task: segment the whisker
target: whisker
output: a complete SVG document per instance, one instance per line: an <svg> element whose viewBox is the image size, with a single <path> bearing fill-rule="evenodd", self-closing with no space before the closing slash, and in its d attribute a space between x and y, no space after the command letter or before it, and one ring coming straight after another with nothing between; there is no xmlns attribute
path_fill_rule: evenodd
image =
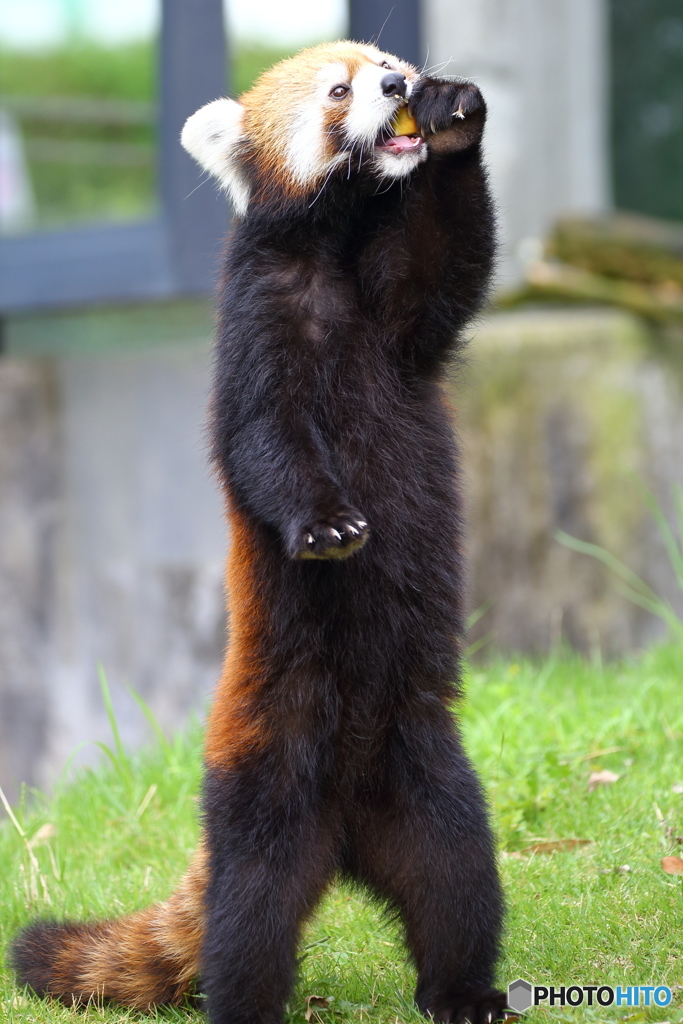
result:
<svg viewBox="0 0 683 1024"><path fill-rule="evenodd" d="M449 59L449 60L438 62L433 65L426 67L423 69L425 73L432 71L437 68L446 66L452 58Z"/></svg>
<svg viewBox="0 0 683 1024"><path fill-rule="evenodd" d="M395 178L389 177L389 184L386 189L384 189L381 191L376 191L372 196L379 196L389 191L396 180Z"/></svg>
<svg viewBox="0 0 683 1024"><path fill-rule="evenodd" d="M196 191L210 179L210 173L205 171L205 176L191 192L186 196L185 195L185 200L190 198Z"/></svg>
<svg viewBox="0 0 683 1024"><path fill-rule="evenodd" d="M309 205L308 210L315 204L322 193L332 174L336 168L336 165L333 165L330 169L323 182L318 192L313 200Z"/></svg>
<svg viewBox="0 0 683 1024"><path fill-rule="evenodd" d="M395 4L390 10L374 40L370 41L379 47L379 40L384 29L395 8Z"/></svg>
<svg viewBox="0 0 683 1024"><path fill-rule="evenodd" d="M434 64L433 66L423 69L422 73L427 74L431 72L436 70L437 73L454 61L452 55L450 58L440 63Z"/></svg>

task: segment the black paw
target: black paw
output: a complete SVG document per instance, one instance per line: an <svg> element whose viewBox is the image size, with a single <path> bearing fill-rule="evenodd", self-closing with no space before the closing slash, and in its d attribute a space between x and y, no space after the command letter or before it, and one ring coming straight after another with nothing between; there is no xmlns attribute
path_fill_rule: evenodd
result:
<svg viewBox="0 0 683 1024"><path fill-rule="evenodd" d="M418 1004L423 1013L441 1024L492 1024L506 1019L507 994L495 989L473 989L459 994L443 1002L437 999L432 1002L428 999L418 999Z"/></svg>
<svg viewBox="0 0 683 1024"><path fill-rule="evenodd" d="M290 554L297 559L343 559L352 554L365 544L370 534L369 527L363 516L354 510L348 511L308 524L298 531Z"/></svg>
<svg viewBox="0 0 683 1024"><path fill-rule="evenodd" d="M426 78L417 84L410 99L409 108L420 128L422 134L429 142L429 138L452 128L463 140L469 146L481 136L486 115L486 107L482 94L476 85L466 82L456 82Z"/></svg>

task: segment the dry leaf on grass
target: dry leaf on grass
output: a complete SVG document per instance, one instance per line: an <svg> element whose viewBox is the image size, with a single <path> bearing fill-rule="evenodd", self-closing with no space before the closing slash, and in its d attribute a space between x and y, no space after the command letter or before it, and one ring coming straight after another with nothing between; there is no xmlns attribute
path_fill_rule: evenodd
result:
<svg viewBox="0 0 683 1024"><path fill-rule="evenodd" d="M677 856L667 856L661 859L661 867L665 873L673 875L683 875L683 859Z"/></svg>
<svg viewBox="0 0 683 1024"><path fill-rule="evenodd" d="M50 823L42 825L28 843L28 846L32 849L45 843L57 835L57 829L55 825Z"/></svg>
<svg viewBox="0 0 683 1024"><path fill-rule="evenodd" d="M328 1008L330 1004L328 998L316 995L310 995L306 997L306 1010L304 1016L306 1021L310 1022L313 1018L317 1016L316 1009L324 1009Z"/></svg>
<svg viewBox="0 0 683 1024"><path fill-rule="evenodd" d="M579 758L579 762L583 762L610 754L622 751L624 748L620 746L611 747L602 749L586 754Z"/></svg>
<svg viewBox="0 0 683 1024"><path fill-rule="evenodd" d="M521 854L547 854L570 851L592 843L592 840L584 839L569 838L565 839L538 842L522 849Z"/></svg>
<svg viewBox="0 0 683 1024"><path fill-rule="evenodd" d="M593 771L588 779L588 789L590 793L599 785L612 784L619 780L620 776L617 774L608 770Z"/></svg>
<svg viewBox="0 0 683 1024"><path fill-rule="evenodd" d="M12 1009L20 1009L28 1005L28 999L21 995L15 995L11 1000L4 1004L0 1003L0 1007L8 1011Z"/></svg>

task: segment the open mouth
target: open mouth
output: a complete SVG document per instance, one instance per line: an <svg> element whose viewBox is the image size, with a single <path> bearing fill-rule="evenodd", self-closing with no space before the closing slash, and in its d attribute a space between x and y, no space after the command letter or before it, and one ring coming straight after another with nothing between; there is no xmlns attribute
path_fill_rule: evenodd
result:
<svg viewBox="0 0 683 1024"><path fill-rule="evenodd" d="M423 138L418 134L410 134L394 135L390 129L381 131L375 143L375 148L384 152L391 153L397 156L410 152L416 152L420 150L424 144Z"/></svg>

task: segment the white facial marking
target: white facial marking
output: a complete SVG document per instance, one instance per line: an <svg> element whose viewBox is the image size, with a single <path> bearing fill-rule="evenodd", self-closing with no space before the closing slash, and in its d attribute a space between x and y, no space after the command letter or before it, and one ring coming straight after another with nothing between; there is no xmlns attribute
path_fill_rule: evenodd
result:
<svg viewBox="0 0 683 1024"><path fill-rule="evenodd" d="M324 120L325 107L329 101L329 92L337 85L347 83L348 73L345 63L327 65L318 72L312 96L309 101L299 107L295 112L287 144L287 164L295 180L301 185L305 185L315 180L345 159L345 154L337 154L331 159L326 154L326 144Z"/></svg>
<svg viewBox="0 0 683 1024"><path fill-rule="evenodd" d="M404 151L398 154L375 149L373 156L372 167L381 178L388 179L395 179L408 176L423 162L428 158L428 147L425 142L418 151Z"/></svg>
<svg viewBox="0 0 683 1024"><path fill-rule="evenodd" d="M314 101L297 109L290 127L286 144L287 156L287 165L293 176L299 183L304 184L320 173L323 154L324 136L323 113L319 103Z"/></svg>
<svg viewBox="0 0 683 1024"><path fill-rule="evenodd" d="M246 215L250 194L250 188L239 158L239 150L243 140L242 127L243 107L237 102L230 99L219 99L201 108L187 120L182 130L180 141L184 148L203 168L214 176L228 193L238 217Z"/></svg>
<svg viewBox="0 0 683 1024"><path fill-rule="evenodd" d="M380 67L373 63L363 64L353 79L353 97L346 121L346 133L350 143L368 146L374 144L380 130L384 127L401 105L394 96L384 96L380 82L388 72L385 68Z"/></svg>

